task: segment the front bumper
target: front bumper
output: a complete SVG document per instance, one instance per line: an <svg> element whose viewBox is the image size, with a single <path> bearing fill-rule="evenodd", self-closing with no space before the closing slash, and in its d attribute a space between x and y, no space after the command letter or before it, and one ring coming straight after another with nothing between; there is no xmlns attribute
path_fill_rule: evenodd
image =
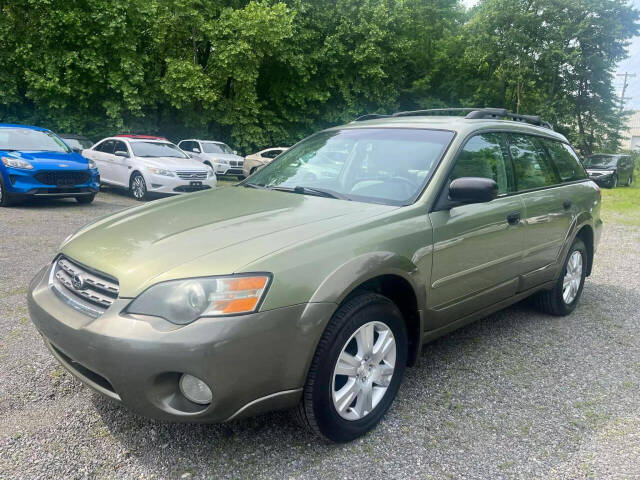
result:
<svg viewBox="0 0 640 480"><path fill-rule="evenodd" d="M603 174L595 174L589 173L589 179L601 186L611 186L613 183L614 174L615 173L602 175Z"/></svg>
<svg viewBox="0 0 640 480"><path fill-rule="evenodd" d="M55 184L43 183L36 178L36 174L42 173L39 169L27 170L11 168L5 168L5 172L0 172L3 177L3 181L8 193L14 197L71 197L76 196L91 195L99 192L100 180L98 170L89 170L89 177L87 181L75 184ZM67 173L64 170L60 173Z"/></svg>
<svg viewBox="0 0 640 480"><path fill-rule="evenodd" d="M235 162L234 161L235 165L227 164L222 164L218 163L214 164L214 167L216 175L234 175L236 176L240 175L244 177L243 162Z"/></svg>
<svg viewBox="0 0 640 480"><path fill-rule="evenodd" d="M203 318L187 326L177 326L156 318L136 318L120 313L131 299L119 299L99 318L93 319L71 308L52 292L48 285L49 267L41 270L31 282L28 295L28 302L31 319L60 363L75 376L100 393L121 403L136 413L161 420L215 422L257 414L265 411L293 407L299 401L309 365L321 334L336 306L331 303L302 304L248 315L220 318ZM208 407L192 403L181 394L177 383L182 373L188 373L206 381L213 393L213 401Z"/></svg>
<svg viewBox="0 0 640 480"><path fill-rule="evenodd" d="M178 177L171 177L160 175L146 173L145 178L148 192L162 193L167 194L181 194L216 188L217 180L215 175L209 178L201 180L185 180Z"/></svg>

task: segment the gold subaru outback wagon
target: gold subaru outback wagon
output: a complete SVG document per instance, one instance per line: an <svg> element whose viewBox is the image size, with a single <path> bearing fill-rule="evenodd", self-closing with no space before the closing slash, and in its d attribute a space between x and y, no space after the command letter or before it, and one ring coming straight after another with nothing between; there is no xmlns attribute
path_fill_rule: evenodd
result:
<svg viewBox="0 0 640 480"><path fill-rule="evenodd" d="M52 262L35 275L28 293L31 318L57 360L88 386L142 415L171 421L222 422L277 409L295 408L300 419L313 431L337 443L352 440L373 428L390 407L400 387L405 368L417 362L422 344L531 295L542 310L554 315L570 315L580 298L586 276L590 274L601 230L599 187L589 179L568 141L536 116L517 115L501 109L471 109L460 112L425 111L365 116L352 123L313 134L238 185L150 203L96 221L67 238Z"/></svg>

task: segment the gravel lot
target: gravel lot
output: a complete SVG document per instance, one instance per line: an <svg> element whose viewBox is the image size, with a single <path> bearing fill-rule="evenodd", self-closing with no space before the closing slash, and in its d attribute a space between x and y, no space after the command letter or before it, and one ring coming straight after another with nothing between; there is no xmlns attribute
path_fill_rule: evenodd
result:
<svg viewBox="0 0 640 480"><path fill-rule="evenodd" d="M607 224L592 277L587 280L581 305L570 317L561 319L542 315L522 303L433 342L425 348L420 365L408 371L398 398L380 426L366 437L348 445L328 445L298 428L286 412L220 425L173 425L143 419L91 392L63 370L45 348L27 315L25 296L27 283L42 265L50 261L61 241L84 223L136 203L121 193L102 192L91 206L81 206L70 200L35 202L0 211L0 478L310 478L640 478L640 227Z"/></svg>

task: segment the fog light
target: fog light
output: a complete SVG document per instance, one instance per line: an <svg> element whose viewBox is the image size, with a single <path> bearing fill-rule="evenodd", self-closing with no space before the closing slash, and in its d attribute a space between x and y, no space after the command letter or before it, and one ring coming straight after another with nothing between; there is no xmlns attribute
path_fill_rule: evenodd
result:
<svg viewBox="0 0 640 480"><path fill-rule="evenodd" d="M205 382L194 376L187 374L183 374L179 382L180 389L183 395L192 402L204 405L210 404L212 400L212 392Z"/></svg>

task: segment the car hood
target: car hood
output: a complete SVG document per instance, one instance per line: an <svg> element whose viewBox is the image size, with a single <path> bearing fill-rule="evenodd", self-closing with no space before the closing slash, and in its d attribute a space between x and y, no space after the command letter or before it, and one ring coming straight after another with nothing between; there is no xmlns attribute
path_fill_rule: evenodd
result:
<svg viewBox="0 0 640 480"><path fill-rule="evenodd" d="M236 187L227 187L169 199L161 200L115 214L84 227L61 247L61 252L76 261L117 278L120 284L120 297L134 297L153 283L178 278L230 274L243 271L243 267L266 255L341 228L347 228L362 220L398 208L388 206L317 197L292 193Z"/></svg>
<svg viewBox="0 0 640 480"><path fill-rule="evenodd" d="M88 168L88 160L81 155L75 152L65 153L61 152L39 151L11 151L2 154L5 156L11 156L29 161L36 169L84 169Z"/></svg>
<svg viewBox="0 0 640 480"><path fill-rule="evenodd" d="M244 157L237 155L233 154L217 153L206 153L202 155L208 159L230 160L228 161L243 161Z"/></svg>
<svg viewBox="0 0 640 480"><path fill-rule="evenodd" d="M190 170L206 170L207 167L202 164L202 162L189 158L163 157L138 157L144 161L145 165L150 166L168 169L177 170L185 169Z"/></svg>

